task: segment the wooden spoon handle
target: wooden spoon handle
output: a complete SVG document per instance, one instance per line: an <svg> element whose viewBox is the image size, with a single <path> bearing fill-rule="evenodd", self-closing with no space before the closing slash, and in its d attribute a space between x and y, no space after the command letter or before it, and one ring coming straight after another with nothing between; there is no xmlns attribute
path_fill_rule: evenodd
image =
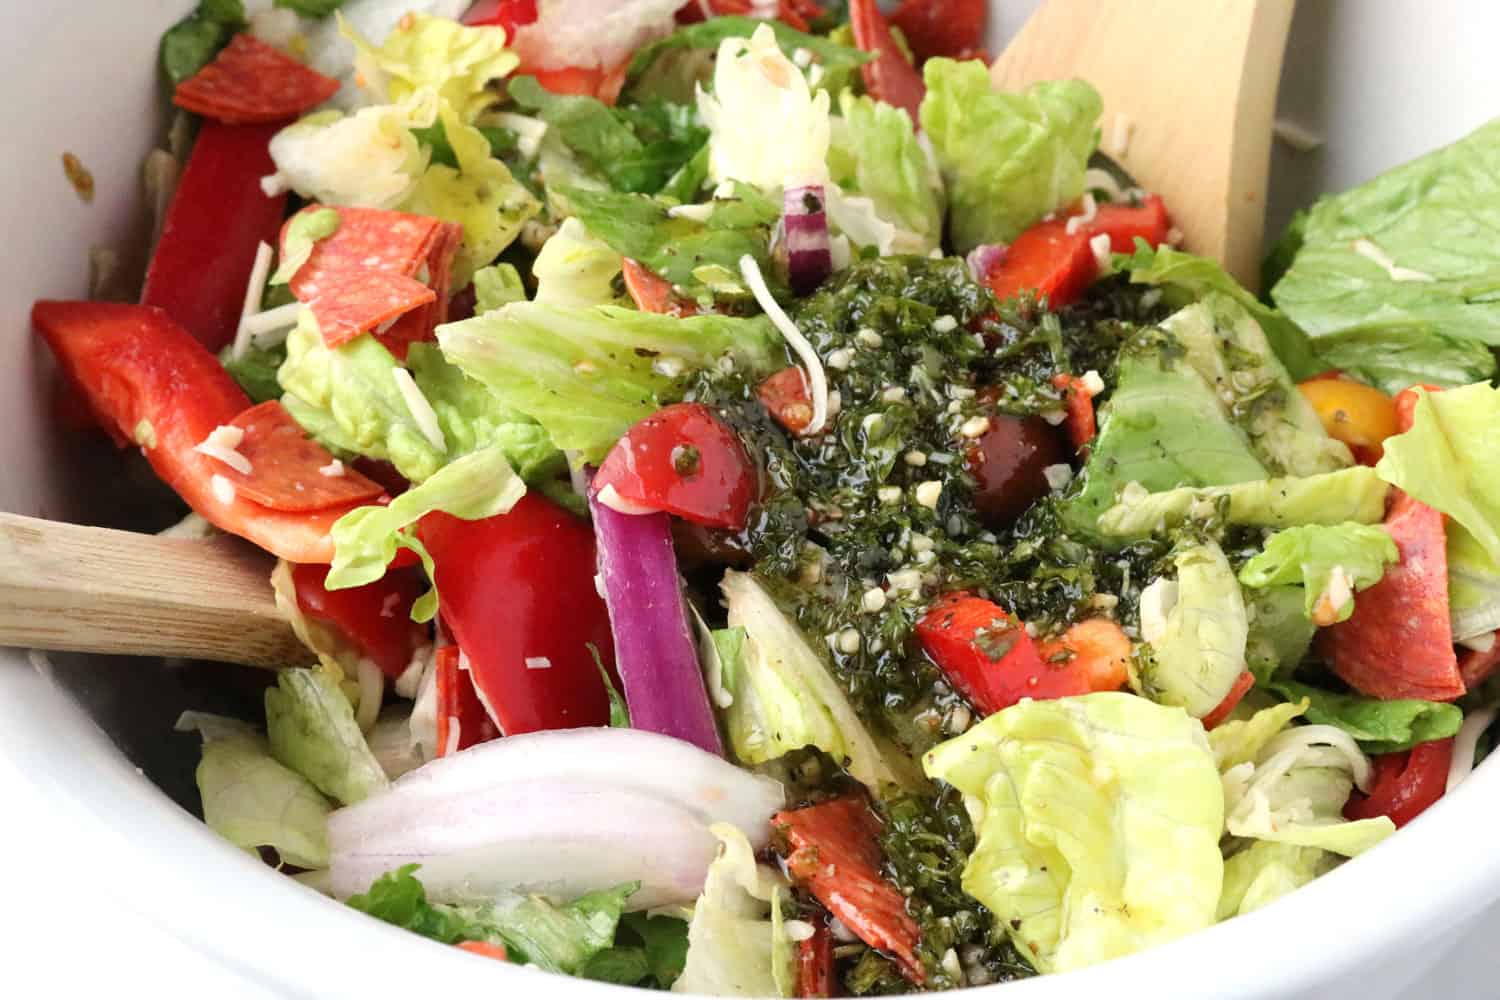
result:
<svg viewBox="0 0 1500 1000"><path fill-rule="evenodd" d="M275 604L269 581L274 559L230 535L204 539L171 538L63 523L0 512L0 644L57 650L194 658L275 668L304 664L310 657Z"/></svg>

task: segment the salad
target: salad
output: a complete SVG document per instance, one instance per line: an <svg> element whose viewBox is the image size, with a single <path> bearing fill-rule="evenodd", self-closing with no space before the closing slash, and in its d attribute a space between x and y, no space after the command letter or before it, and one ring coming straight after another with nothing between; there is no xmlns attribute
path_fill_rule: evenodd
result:
<svg viewBox="0 0 1500 1000"><path fill-rule="evenodd" d="M813 997L921 992L1063 972L1145 949L1264 906L1378 844L1461 782L1490 746L1500 595L1500 395L1492 384L1500 335L1493 187L1500 164L1500 123L1300 213L1267 258L1259 295L1185 247L1165 205L1097 151L1103 103L1082 79L998 92L986 71L984 2L748 0L205 0L161 39L175 122L144 171L157 226L145 280L125 293L35 304L33 322L59 363L76 417L136 451L194 512L174 531L233 533L279 557L270 585L309 653L266 682L263 717L182 716L201 741L202 818L231 843L368 915L479 956L606 982L712 995Z"/></svg>

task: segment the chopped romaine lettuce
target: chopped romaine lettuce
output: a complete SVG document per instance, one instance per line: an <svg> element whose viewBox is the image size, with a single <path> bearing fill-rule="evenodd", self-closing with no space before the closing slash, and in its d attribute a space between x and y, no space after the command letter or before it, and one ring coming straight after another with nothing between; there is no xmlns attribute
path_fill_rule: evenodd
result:
<svg viewBox="0 0 1500 1000"><path fill-rule="evenodd" d="M1257 684L1264 684L1282 672L1294 670L1307 655L1317 628L1304 611L1304 594L1301 586L1274 586L1262 588L1253 588L1243 593L1250 625L1246 645L1246 664L1256 678Z"/></svg>
<svg viewBox="0 0 1500 1000"><path fill-rule="evenodd" d="M1183 712L1129 694L1110 692L1049 700L1024 701L999 712L924 755L926 773L960 788L975 822L979 840L961 879L964 890L992 910L997 924L1039 972L1065 971L1126 955L1212 924L1221 893L1223 801L1219 775L1201 725Z"/></svg>
<svg viewBox="0 0 1500 1000"><path fill-rule="evenodd" d="M627 89L636 88L644 82L643 78L659 59L677 50L710 50L716 53L725 39L733 38L748 39L763 25L770 28L781 51L788 58L794 57L799 50L809 53L811 59L807 72L810 85L836 94L855 83L855 71L871 57L858 49L821 36L802 33L779 21L736 16L717 16L702 22L680 28L668 37L641 47L631 61L627 76Z"/></svg>
<svg viewBox="0 0 1500 1000"><path fill-rule="evenodd" d="M1414 384L1432 384L1449 388L1489 379L1496 372L1496 357L1488 346L1477 341L1462 340L1415 326L1378 325L1373 329L1351 328L1319 338L1315 344L1323 368L1333 368L1393 395Z"/></svg>
<svg viewBox="0 0 1500 1000"><path fill-rule="evenodd" d="M488 84L505 77L519 65L520 59L508 49L505 29L493 26L467 26L450 19L415 11L399 20L377 47L340 17L340 31L356 47L355 70L365 86L388 101L398 102L419 90L433 91L456 111L463 122L472 122L477 115L498 100L498 94Z"/></svg>
<svg viewBox="0 0 1500 1000"><path fill-rule="evenodd" d="M282 253L277 269L269 279L269 285L288 284L310 257L316 243L335 234L340 226L340 216L337 210L325 207L311 211L300 212L294 215L286 227L282 245Z"/></svg>
<svg viewBox="0 0 1500 1000"><path fill-rule="evenodd" d="M984 62L933 58L923 67L927 91L920 110L921 125L930 139L947 186L949 234L957 250L964 253L983 243L1008 243L1030 225L1080 196L1088 159L1093 150L1103 101L1093 87L1080 80L1042 82L1019 94L994 90Z"/></svg>
<svg viewBox="0 0 1500 1000"><path fill-rule="evenodd" d="M1319 848L1266 841L1254 841L1225 860L1224 884L1216 919L1224 920L1251 912L1304 885L1335 867L1339 859L1337 855Z"/></svg>
<svg viewBox="0 0 1500 1000"><path fill-rule="evenodd" d="M526 299L526 292L523 280L514 265L502 262L475 271L473 283L476 299L475 314L482 314L499 308L513 301L522 301Z"/></svg>
<svg viewBox="0 0 1500 1000"><path fill-rule="evenodd" d="M243 0L202 0L194 11L172 26L162 37L160 52L162 67L171 83L175 85L193 76L213 59L235 34L248 26Z"/></svg>
<svg viewBox="0 0 1500 1000"><path fill-rule="evenodd" d="M1348 522L1340 524L1299 526L1280 530L1267 539L1262 550L1242 567L1238 577L1245 586L1256 588L1301 584L1305 597L1305 615L1322 626L1346 620L1354 613L1354 593L1374 585L1383 577L1386 566L1399 561L1399 552L1389 533L1376 526Z"/></svg>
<svg viewBox="0 0 1500 1000"><path fill-rule="evenodd" d="M268 743L276 760L309 780L323 793L345 805L352 805L386 789L389 783L379 763L375 760L357 723L349 701L324 669L285 669L278 674L277 686L266 689L265 700Z"/></svg>
<svg viewBox="0 0 1500 1000"><path fill-rule="evenodd" d="M480 914L493 925L514 961L532 964L548 971L577 975L595 955L611 947L628 898L640 885L634 882L587 894L565 905L558 905L539 896L506 896L492 906L466 912Z"/></svg>
<svg viewBox="0 0 1500 1000"><path fill-rule="evenodd" d="M881 252L926 254L941 245L944 210L941 176L917 139L910 117L894 106L847 92L840 95L841 117L833 119L828 161L832 181L847 193L870 198L876 215L895 227L893 242Z"/></svg>
<svg viewBox="0 0 1500 1000"><path fill-rule="evenodd" d="M688 944L686 920L662 914L651 915L640 911L624 914L620 921L614 946L598 953L585 963L579 975L586 978L648 988L669 989L683 971Z"/></svg>
<svg viewBox="0 0 1500 1000"><path fill-rule="evenodd" d="M310 781L274 760L266 740L245 724L189 712L178 723L177 729L197 728L204 737L203 755L195 772L206 824L227 841L247 850L271 846L285 863L308 869L327 868L330 859L325 821L332 807Z"/></svg>
<svg viewBox="0 0 1500 1000"><path fill-rule="evenodd" d="M408 198L428 165L428 152L411 130L431 126L437 119L439 102L431 91L416 91L399 103L367 107L345 117L336 111L318 112L280 130L271 140L269 150L277 171L269 181L317 203L392 209Z"/></svg>
<svg viewBox="0 0 1500 1000"><path fill-rule="evenodd" d="M709 827L721 843L719 855L710 866L688 930L688 946L684 968L673 987L674 992L736 997L790 996L792 950L781 925L780 909L787 894L786 881L775 869L757 864L753 850L744 834L732 825L721 823Z"/></svg>
<svg viewBox="0 0 1500 1000"><path fill-rule="evenodd" d="M711 314L680 319L607 305L582 310L515 301L495 312L438 328L439 343L449 360L491 389L503 403L536 419L559 448L578 451L585 461L598 461L629 426L681 395L685 376L726 358L752 378L785 363L778 336L765 318L743 319ZM664 358L675 362L670 369L661 363Z"/></svg>
<svg viewBox="0 0 1500 1000"><path fill-rule="evenodd" d="M423 885L414 874L420 866L412 864L384 874L372 884L367 892L350 896L346 902L351 907L375 918L444 944L454 944L467 940L498 942L496 930L487 920L449 905L428 903Z"/></svg>
<svg viewBox="0 0 1500 1000"><path fill-rule="evenodd" d="M621 273L622 256L603 241L593 236L579 218L568 218L544 244L533 265L533 273L537 282L536 302L556 306L581 307L601 305L629 305L629 298L617 290L617 280Z"/></svg>
<svg viewBox="0 0 1500 1000"><path fill-rule="evenodd" d="M748 765L761 764L806 746L814 746L844 763L851 776L881 796L892 786L911 788L921 781L906 764L906 757L867 729L823 661L794 622L788 619L762 585L750 573L726 572L721 587L725 598L731 630L743 629L743 643L732 635L714 645L722 661L721 688L728 705L722 708L729 744L737 759Z"/></svg>
<svg viewBox="0 0 1500 1000"><path fill-rule="evenodd" d="M1148 587L1140 599L1140 630L1146 646L1131 669L1132 686L1143 695L1162 704L1182 707L1197 719L1205 716L1220 704L1244 669L1248 622L1241 591L1232 568L1218 545L1210 541L1182 548L1172 557L1177 573L1175 581L1160 580Z"/></svg>
<svg viewBox="0 0 1500 1000"><path fill-rule="evenodd" d="M1300 242L1289 268L1271 291L1278 306L1316 339L1353 328L1369 336L1389 331L1434 334L1500 346L1500 251L1493 235L1500 222L1494 179L1500 171L1500 121L1493 121L1456 143L1393 170L1357 188L1321 199L1307 213L1300 227Z"/></svg>
<svg viewBox="0 0 1500 1000"><path fill-rule="evenodd" d="M1271 683L1272 690L1292 701L1306 701L1306 720L1311 723L1333 725L1352 735L1367 753L1376 754L1404 751L1419 743L1448 738L1456 734L1463 721L1463 711L1456 705L1412 699L1379 700L1352 694L1337 694L1290 681Z"/></svg>
<svg viewBox="0 0 1500 1000"><path fill-rule="evenodd" d="M1118 502L1098 517L1098 530L1107 537L1124 539L1144 537L1176 526L1189 518L1208 519L1221 511L1228 524L1276 528L1310 524L1377 523L1383 519L1388 486L1369 466L1358 466L1308 477L1247 481L1225 486L1171 489L1163 492L1134 494L1129 490L1122 491Z"/></svg>
<svg viewBox="0 0 1500 1000"><path fill-rule="evenodd" d="M1258 711L1247 718L1230 720L1222 723L1208 733L1208 739L1218 768L1222 773L1240 765L1253 763L1268 743L1306 710L1307 702L1282 702Z"/></svg>
<svg viewBox="0 0 1500 1000"><path fill-rule="evenodd" d="M276 373L287 358L287 350L283 342L270 347L249 346L238 357L234 357L231 344L220 355L220 362L255 404L281 398L282 390Z"/></svg>
<svg viewBox="0 0 1500 1000"><path fill-rule="evenodd" d="M1257 458L1271 475L1304 476L1333 471L1354 464L1348 447L1327 434L1316 412L1288 375L1253 316L1229 295L1211 291L1161 324L1186 351L1187 362L1219 396L1230 417L1245 434Z"/></svg>

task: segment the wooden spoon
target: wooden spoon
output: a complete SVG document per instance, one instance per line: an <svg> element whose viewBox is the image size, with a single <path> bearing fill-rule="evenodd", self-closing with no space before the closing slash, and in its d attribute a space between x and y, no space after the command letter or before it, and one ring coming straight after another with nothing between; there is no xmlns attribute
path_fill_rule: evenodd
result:
<svg viewBox="0 0 1500 1000"><path fill-rule="evenodd" d="M63 523L0 512L0 644L41 649L193 658L273 668L304 665L312 658L275 604L269 580L275 559L231 535L202 539L172 538Z"/></svg>
<svg viewBox="0 0 1500 1000"><path fill-rule="evenodd" d="M1253 292L1258 284L1274 113L1283 57L1295 0L1045 0L991 67L992 81L1002 89L1018 89L1041 80L1081 77L1095 86L1104 98L1101 148L1148 190L1162 195L1189 251L1219 259L1233 276Z"/></svg>

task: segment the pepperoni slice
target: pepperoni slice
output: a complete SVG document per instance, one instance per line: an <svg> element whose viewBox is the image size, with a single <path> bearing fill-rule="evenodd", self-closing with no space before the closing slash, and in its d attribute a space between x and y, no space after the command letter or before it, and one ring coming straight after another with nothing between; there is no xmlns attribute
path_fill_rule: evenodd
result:
<svg viewBox="0 0 1500 1000"><path fill-rule="evenodd" d="M260 124L290 120L332 97L341 86L338 81L315 71L249 34L242 33L235 36L212 62L176 87L172 101L180 108L228 124Z"/></svg>
<svg viewBox="0 0 1500 1000"><path fill-rule="evenodd" d="M220 473L234 485L238 496L269 509L286 512L309 512L374 500L384 492L380 485L347 468L338 476L325 475L319 470L332 464L333 457L325 448L310 438L278 401L272 400L247 409L231 421L245 433L236 449L250 465L251 472L244 474L226 465Z"/></svg>
<svg viewBox="0 0 1500 1000"><path fill-rule="evenodd" d="M460 648L455 644L438 648L435 654L437 719L437 756L443 756L499 737L501 732L490 717L462 660Z"/></svg>
<svg viewBox="0 0 1500 1000"><path fill-rule="evenodd" d="M1413 698L1447 702L1466 693L1452 644L1443 515L1427 505L1398 491L1383 526L1399 547L1400 559L1378 583L1358 595L1353 616L1324 631L1321 646L1335 673L1361 693L1381 699Z"/></svg>
<svg viewBox="0 0 1500 1000"><path fill-rule="evenodd" d="M320 284L318 295L308 303L318 324L324 344L335 347L417 310L426 313L425 307L437 300L433 290L415 279L393 272L374 270L357 270L331 276Z"/></svg>
<svg viewBox="0 0 1500 1000"><path fill-rule="evenodd" d="M389 330L375 333L376 338L399 359L404 360L409 346L413 343L433 340L436 327L447 321L448 316L453 262L462 239L463 227L453 223L442 223L433 232L422 261L418 268L418 275L425 273L427 283L434 292L434 299L426 306L402 316Z"/></svg>

